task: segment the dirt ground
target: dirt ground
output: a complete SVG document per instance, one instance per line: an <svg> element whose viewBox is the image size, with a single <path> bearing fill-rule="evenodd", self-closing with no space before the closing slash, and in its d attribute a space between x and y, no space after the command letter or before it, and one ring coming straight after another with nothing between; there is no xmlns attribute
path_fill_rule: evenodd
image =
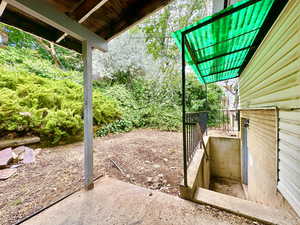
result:
<svg viewBox="0 0 300 225"><path fill-rule="evenodd" d="M94 140L94 178L105 175L148 188L158 190L174 195L178 195L178 186L182 177L182 170L181 133L171 132L165 132L147 129L142 129L123 134L113 135L102 138L98 138ZM83 179L83 145L81 142L52 148L43 148L37 156L35 164L30 164L19 167L16 175L5 181L0 181L0 225L6 225L13 224L22 218L29 215L61 198L70 193L82 187ZM249 224L259 224L253 223L249 222ZM222 212L227 215L232 215Z"/></svg>
<svg viewBox="0 0 300 225"><path fill-rule="evenodd" d="M98 138L94 140L94 178L105 175L138 185L154 189L158 189L164 192L176 195L178 194L178 184L182 178L181 138L181 134L173 132L163 132L145 129L133 131L129 133L109 136L102 138ZM75 143L73 144L51 148L45 148L37 155L35 163L19 167L16 175L5 181L0 181L0 225L12 224L22 218L46 206L81 187L83 178L83 143ZM115 164L121 169L119 170L115 165Z"/></svg>

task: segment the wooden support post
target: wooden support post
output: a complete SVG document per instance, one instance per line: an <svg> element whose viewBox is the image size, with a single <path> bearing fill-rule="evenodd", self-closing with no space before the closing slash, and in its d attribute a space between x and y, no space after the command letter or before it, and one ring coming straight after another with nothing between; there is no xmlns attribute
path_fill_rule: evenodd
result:
<svg viewBox="0 0 300 225"><path fill-rule="evenodd" d="M3 0L1 1L0 2L0 17L1 17L7 5L7 2Z"/></svg>
<svg viewBox="0 0 300 225"><path fill-rule="evenodd" d="M82 41L83 50L84 70L84 181L85 189L88 190L93 189L94 186L93 181L93 123L92 100L92 44L88 41Z"/></svg>

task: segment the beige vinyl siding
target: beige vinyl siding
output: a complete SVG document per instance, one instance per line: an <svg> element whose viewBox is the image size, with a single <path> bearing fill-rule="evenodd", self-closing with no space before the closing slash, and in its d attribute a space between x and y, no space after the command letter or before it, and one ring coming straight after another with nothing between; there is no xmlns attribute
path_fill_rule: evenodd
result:
<svg viewBox="0 0 300 225"><path fill-rule="evenodd" d="M288 201L297 213L300 215L300 111L285 111L281 110L279 113L280 120L279 121L279 178L278 189Z"/></svg>
<svg viewBox="0 0 300 225"><path fill-rule="evenodd" d="M274 106L285 109L292 108L300 108L300 0L290 0L286 7L277 20L245 69L241 75L239 83L240 89L240 108L252 108Z"/></svg>
<svg viewBox="0 0 300 225"><path fill-rule="evenodd" d="M251 200L271 206L280 207L282 203L277 198L277 127L277 112L273 109L268 110L255 110L241 111L241 118L245 119L249 119L248 138L248 195Z"/></svg>

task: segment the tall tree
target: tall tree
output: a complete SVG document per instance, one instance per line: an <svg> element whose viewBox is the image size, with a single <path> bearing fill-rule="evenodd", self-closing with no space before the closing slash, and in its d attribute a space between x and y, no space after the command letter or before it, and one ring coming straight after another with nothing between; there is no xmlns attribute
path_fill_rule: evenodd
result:
<svg viewBox="0 0 300 225"><path fill-rule="evenodd" d="M178 72L179 66L179 54L178 49L174 41L171 36L171 33L197 21L203 17L208 14L207 5L207 0L185 0L179 1L174 1L158 13L147 19L143 24L139 25L140 30L142 31L145 36L145 39L148 53L152 55L155 59L159 61L160 67L161 72L166 75L170 75Z"/></svg>

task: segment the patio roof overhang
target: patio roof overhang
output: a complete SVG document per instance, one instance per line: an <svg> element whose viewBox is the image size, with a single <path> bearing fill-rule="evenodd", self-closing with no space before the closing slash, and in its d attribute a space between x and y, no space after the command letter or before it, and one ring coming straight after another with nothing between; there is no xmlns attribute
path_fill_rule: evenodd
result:
<svg viewBox="0 0 300 225"><path fill-rule="evenodd" d="M65 47L82 53L82 40L87 38L95 40L95 45L102 45L96 47L102 50L107 50L106 42L115 37L138 22L145 17L168 4L171 0L0 0L0 22L10 25Z"/></svg>
<svg viewBox="0 0 300 225"><path fill-rule="evenodd" d="M288 1L289 0L243 0L211 16L205 18L172 34L175 39L177 45L182 52L182 62L190 65L200 82L206 84L230 79L239 77L273 24Z"/></svg>

